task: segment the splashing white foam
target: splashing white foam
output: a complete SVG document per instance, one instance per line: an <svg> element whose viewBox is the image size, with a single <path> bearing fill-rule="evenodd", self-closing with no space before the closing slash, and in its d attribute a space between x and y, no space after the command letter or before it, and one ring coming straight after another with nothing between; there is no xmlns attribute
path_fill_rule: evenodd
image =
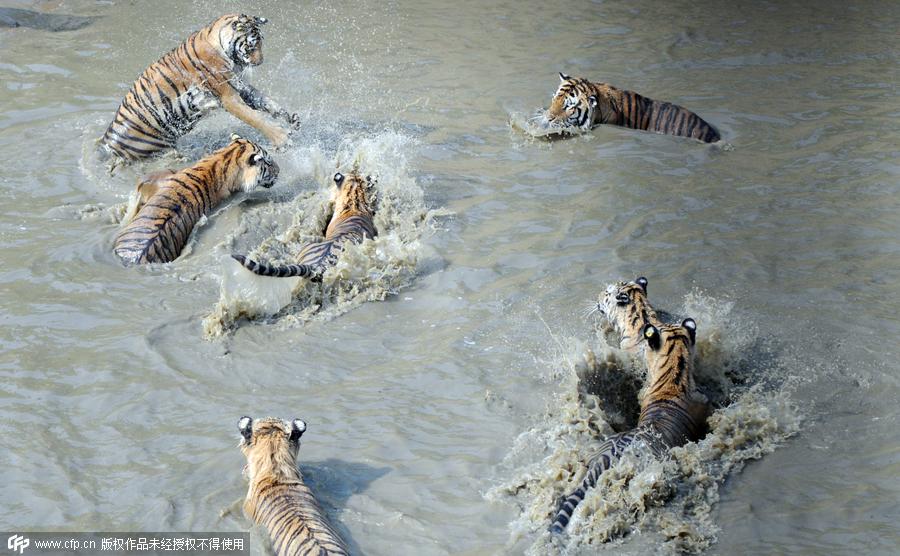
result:
<svg viewBox="0 0 900 556"><path fill-rule="evenodd" d="M287 164L298 176L311 178L321 186L315 192L302 194L279 210L293 211L293 224L281 234L270 236L248 254L254 259L279 264L294 262L301 248L309 242L321 240L331 212L330 192L332 175L337 171L347 172L354 168L377 179L375 224L378 231L378 237L358 244L346 244L335 265L327 269L318 284L305 279L260 277L226 262L219 302L204 320L204 331L208 338L219 336L232 329L240 319L273 318L283 326L300 325L312 319L330 319L366 301L381 300L407 286L416 275L422 250L421 239L430 220L437 212L426 209L423 192L411 175L407 160L415 145L412 139L398 132L386 131L344 139L333 152L318 145L295 150ZM243 215L237 234L254 229L272 206L257 210L252 209Z"/></svg>
<svg viewBox="0 0 900 556"><path fill-rule="evenodd" d="M622 424L613 414L621 410L634 411L635 400L624 400L610 408L610 397L593 395L583 387L587 376L594 381L593 388L621 388L621 384L611 380L615 373L639 373L631 356L606 343L605 335L599 332L591 354L564 375L561 390L547 406L546 418L518 436L498 471L505 476L484 495L491 501L510 500L521 508L522 514L510 524L510 548L533 555L596 553L599 544L612 541L641 543L641 552L700 552L715 542L718 528L711 517L722 485L729 474L740 470L746 462L771 452L800 429L801 415L790 399L790 380L783 380L775 387L764 375L790 375L789 370L761 350L757 328L740 321L731 314L733 306L695 292L685 297L684 308L698 323L696 381L719 407L708 420L710 431L703 440L673 449L664 460L627 455L606 472L575 510L565 536L553 537L547 530L560 498L577 488L586 471L586 458L602 437L614 433L612 423Z"/></svg>

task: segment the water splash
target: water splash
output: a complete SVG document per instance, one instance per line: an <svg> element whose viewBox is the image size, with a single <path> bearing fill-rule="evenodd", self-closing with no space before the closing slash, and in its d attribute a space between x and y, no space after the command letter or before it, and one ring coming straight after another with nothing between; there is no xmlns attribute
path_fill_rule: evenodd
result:
<svg viewBox="0 0 900 556"><path fill-rule="evenodd" d="M343 139L333 152L319 145L293 151L291 163L298 175L309 177L321 185L316 191L302 193L292 201L276 208L293 212L293 223L283 233L266 238L248 254L253 258L278 264L293 262L304 244L320 240L331 214L330 181L335 171L347 172L357 165L361 172L377 177L375 224L379 234L372 240L346 245L336 264L326 270L320 283L298 278L286 279L258 277L232 261L225 264L219 300L202 324L207 339L224 335L244 319L266 319L284 326L297 326L313 319L331 319L367 301L382 300L409 285L417 273L423 250L421 240L439 211L429 211L425 205L423 192L411 174L407 158L414 149L414 140L398 132L385 131ZM274 207L270 205L247 211L234 235L238 236L257 227L262 220L269 218Z"/></svg>
<svg viewBox="0 0 900 556"><path fill-rule="evenodd" d="M486 493L487 500L515 502L522 514L510 524L510 548L533 555L595 553L612 540L616 551L699 552L714 543L719 529L711 517L719 498L719 489L729 474L739 471L746 462L771 452L800 429L801 414L791 401L792 384L789 372L762 340L756 328L732 316L733 305L695 292L685 297L683 311L698 321L696 380L716 408L708 422L710 431L703 440L673 449L665 460L627 455L601 477L597 487L589 491L572 516L566 535L554 538L546 531L560 498L577 488L586 470L585 460L600 438L635 425L638 410L637 393L643 381L641 365L628 353L618 349L598 326L594 347L564 375L559 392L548 405L545 418L517 438L499 470L505 477Z"/></svg>

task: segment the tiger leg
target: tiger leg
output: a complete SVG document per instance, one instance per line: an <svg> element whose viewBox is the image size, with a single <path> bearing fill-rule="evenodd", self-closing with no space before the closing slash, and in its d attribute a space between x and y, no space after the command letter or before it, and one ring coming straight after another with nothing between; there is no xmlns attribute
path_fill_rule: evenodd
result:
<svg viewBox="0 0 900 556"><path fill-rule="evenodd" d="M284 146L288 140L288 133L280 127L269 122L266 117L265 112L254 109L246 104L237 90L229 85L221 91L220 99L223 107L231 114L260 131L264 135L277 147Z"/></svg>
<svg viewBox="0 0 900 556"><path fill-rule="evenodd" d="M266 112L274 118L282 120L292 129L299 129L300 125L300 119L297 113L292 114L281 107L274 101L257 89L251 85L242 82L237 85L241 98L247 105L256 110L261 110Z"/></svg>
<svg viewBox="0 0 900 556"><path fill-rule="evenodd" d="M634 432L630 431L612 436L601 445L597 452L590 460L587 473L584 478L580 487L562 500L549 531L554 534L561 534L568 524L575 509L583 500L588 490L595 487L602 473L609 469L621 455L625 448L633 442Z"/></svg>

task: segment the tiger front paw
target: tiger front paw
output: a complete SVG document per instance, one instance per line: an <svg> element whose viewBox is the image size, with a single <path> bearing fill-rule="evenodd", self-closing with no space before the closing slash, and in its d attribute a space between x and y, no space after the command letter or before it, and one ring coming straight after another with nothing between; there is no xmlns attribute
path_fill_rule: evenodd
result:
<svg viewBox="0 0 900 556"><path fill-rule="evenodd" d="M301 125L300 114L294 113L288 115L287 119L291 129L295 131L300 129Z"/></svg>
<svg viewBox="0 0 900 556"><path fill-rule="evenodd" d="M289 134L286 130L278 129L271 132L269 138L273 145L277 149L281 149L285 147L289 146L290 142L289 138Z"/></svg>

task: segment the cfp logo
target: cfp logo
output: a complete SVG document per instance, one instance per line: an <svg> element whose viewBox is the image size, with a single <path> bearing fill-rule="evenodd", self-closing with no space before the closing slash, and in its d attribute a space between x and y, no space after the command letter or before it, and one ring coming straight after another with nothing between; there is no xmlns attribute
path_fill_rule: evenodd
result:
<svg viewBox="0 0 900 556"><path fill-rule="evenodd" d="M20 554L24 553L25 548L30 545L30 540L20 535L14 534L8 538L7 548L13 552L13 553L17 552Z"/></svg>

